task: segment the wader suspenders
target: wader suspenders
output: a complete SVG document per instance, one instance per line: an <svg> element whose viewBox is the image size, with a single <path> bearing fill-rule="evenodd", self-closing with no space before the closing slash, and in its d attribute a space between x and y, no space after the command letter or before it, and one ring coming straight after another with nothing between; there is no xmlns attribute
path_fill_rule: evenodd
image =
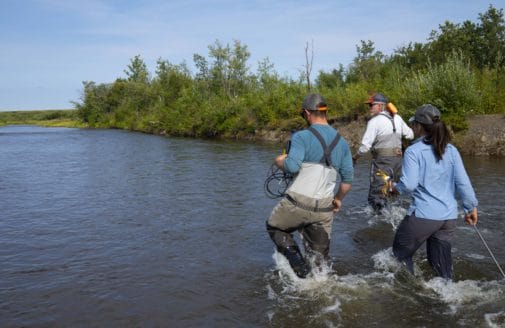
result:
<svg viewBox="0 0 505 328"><path fill-rule="evenodd" d="M380 115L382 115L388 118L391 122L393 126L393 133L396 133L396 129L394 121L394 118L384 113L380 113Z"/></svg>
<svg viewBox="0 0 505 328"><path fill-rule="evenodd" d="M326 143L320 133L313 127L309 127L308 130L311 131L321 144L323 149L324 154L322 158L320 159L319 163L328 166L328 167L332 165L331 158L331 153L340 140L340 136L338 132L336 136L329 146L326 145ZM318 208L318 200L316 200L316 207L307 206L298 202L294 199L287 193L286 199L296 206L309 211L316 212L331 212L334 210L334 206L323 208Z"/></svg>
<svg viewBox="0 0 505 328"><path fill-rule="evenodd" d="M324 154L320 161L318 162L321 164L327 164L325 165L330 166L332 165L331 158L331 153L340 140L340 133L339 135L338 131L336 136L329 146L326 145L326 143L321 135L315 128L311 126L307 129L312 132L317 139L318 139L322 146Z"/></svg>

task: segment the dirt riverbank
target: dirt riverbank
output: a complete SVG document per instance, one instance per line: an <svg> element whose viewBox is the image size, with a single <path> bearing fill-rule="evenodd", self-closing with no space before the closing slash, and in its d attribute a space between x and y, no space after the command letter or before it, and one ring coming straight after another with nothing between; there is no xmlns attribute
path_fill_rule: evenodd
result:
<svg viewBox="0 0 505 328"><path fill-rule="evenodd" d="M479 115L468 118L469 125L469 129L463 132L456 133L453 137L452 143L457 146L462 155L482 156L505 157L505 114L494 114L492 115ZM348 122L338 122L333 124L350 145L353 151L358 148L366 126L366 120ZM289 133L267 131L269 132L258 132L254 139L265 141L284 143L289 137Z"/></svg>

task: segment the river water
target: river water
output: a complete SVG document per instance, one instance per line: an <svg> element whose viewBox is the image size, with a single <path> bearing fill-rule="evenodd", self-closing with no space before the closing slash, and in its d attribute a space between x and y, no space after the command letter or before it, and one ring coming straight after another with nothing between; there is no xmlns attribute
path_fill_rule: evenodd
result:
<svg viewBox="0 0 505 328"><path fill-rule="evenodd" d="M296 278L283 257L277 254L265 230L265 221L278 200L266 197L263 185L274 156L280 152L279 146L249 143L169 138L115 130L88 130L26 126L0 127L0 327L505 327L505 281L474 229L459 221L453 248L455 279L452 283L434 278L426 262L424 247L416 255L416 276L408 275L391 257L391 244L395 228L404 215L408 200L404 200L384 216L375 216L366 205L368 163L363 161L357 165L354 185L334 223L331 243L332 269L324 268L305 280ZM480 202L479 230L501 266L505 266L504 232L505 228L504 209L505 159L463 158Z"/></svg>

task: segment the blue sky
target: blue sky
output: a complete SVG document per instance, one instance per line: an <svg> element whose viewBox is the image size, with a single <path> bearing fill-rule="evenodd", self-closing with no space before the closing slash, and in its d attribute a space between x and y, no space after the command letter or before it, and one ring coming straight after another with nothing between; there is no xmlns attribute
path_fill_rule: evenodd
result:
<svg viewBox="0 0 505 328"><path fill-rule="evenodd" d="M340 63L347 67L356 54L356 46L363 40L373 40L377 49L388 55L395 49L412 41L426 42L430 32L447 20L457 24L467 20L478 21L478 13L484 13L491 4L497 8L505 8L505 0L482 1L478 0L388 0L384 1L344 0L314 0L310 1L288 0L208 0L147 0L141 1L119 0L0 0L0 110L59 109L72 108L71 101L79 101L82 90L82 81L113 82L116 78L125 76L124 71L134 55L140 55L153 74L157 58L161 58L175 64L185 62L193 69L193 54L208 55L208 46L218 40L223 44L232 44L235 39L247 46L252 56L248 63L251 71L255 72L259 61L268 57L279 74L298 77L305 61L305 44L313 42L314 52L313 72L337 68Z"/></svg>

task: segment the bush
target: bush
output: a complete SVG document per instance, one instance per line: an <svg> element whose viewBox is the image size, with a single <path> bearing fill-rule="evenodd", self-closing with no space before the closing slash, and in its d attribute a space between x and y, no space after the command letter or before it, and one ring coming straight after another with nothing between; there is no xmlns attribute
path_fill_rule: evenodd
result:
<svg viewBox="0 0 505 328"><path fill-rule="evenodd" d="M408 113L412 114L419 105L430 103L440 109L442 113L464 117L470 114L475 114L479 112L480 95L478 90L476 77L468 65L459 54L453 53L444 64L433 66L430 65L427 70L415 73L412 77L407 79L403 85L404 89L400 101L407 109Z"/></svg>

